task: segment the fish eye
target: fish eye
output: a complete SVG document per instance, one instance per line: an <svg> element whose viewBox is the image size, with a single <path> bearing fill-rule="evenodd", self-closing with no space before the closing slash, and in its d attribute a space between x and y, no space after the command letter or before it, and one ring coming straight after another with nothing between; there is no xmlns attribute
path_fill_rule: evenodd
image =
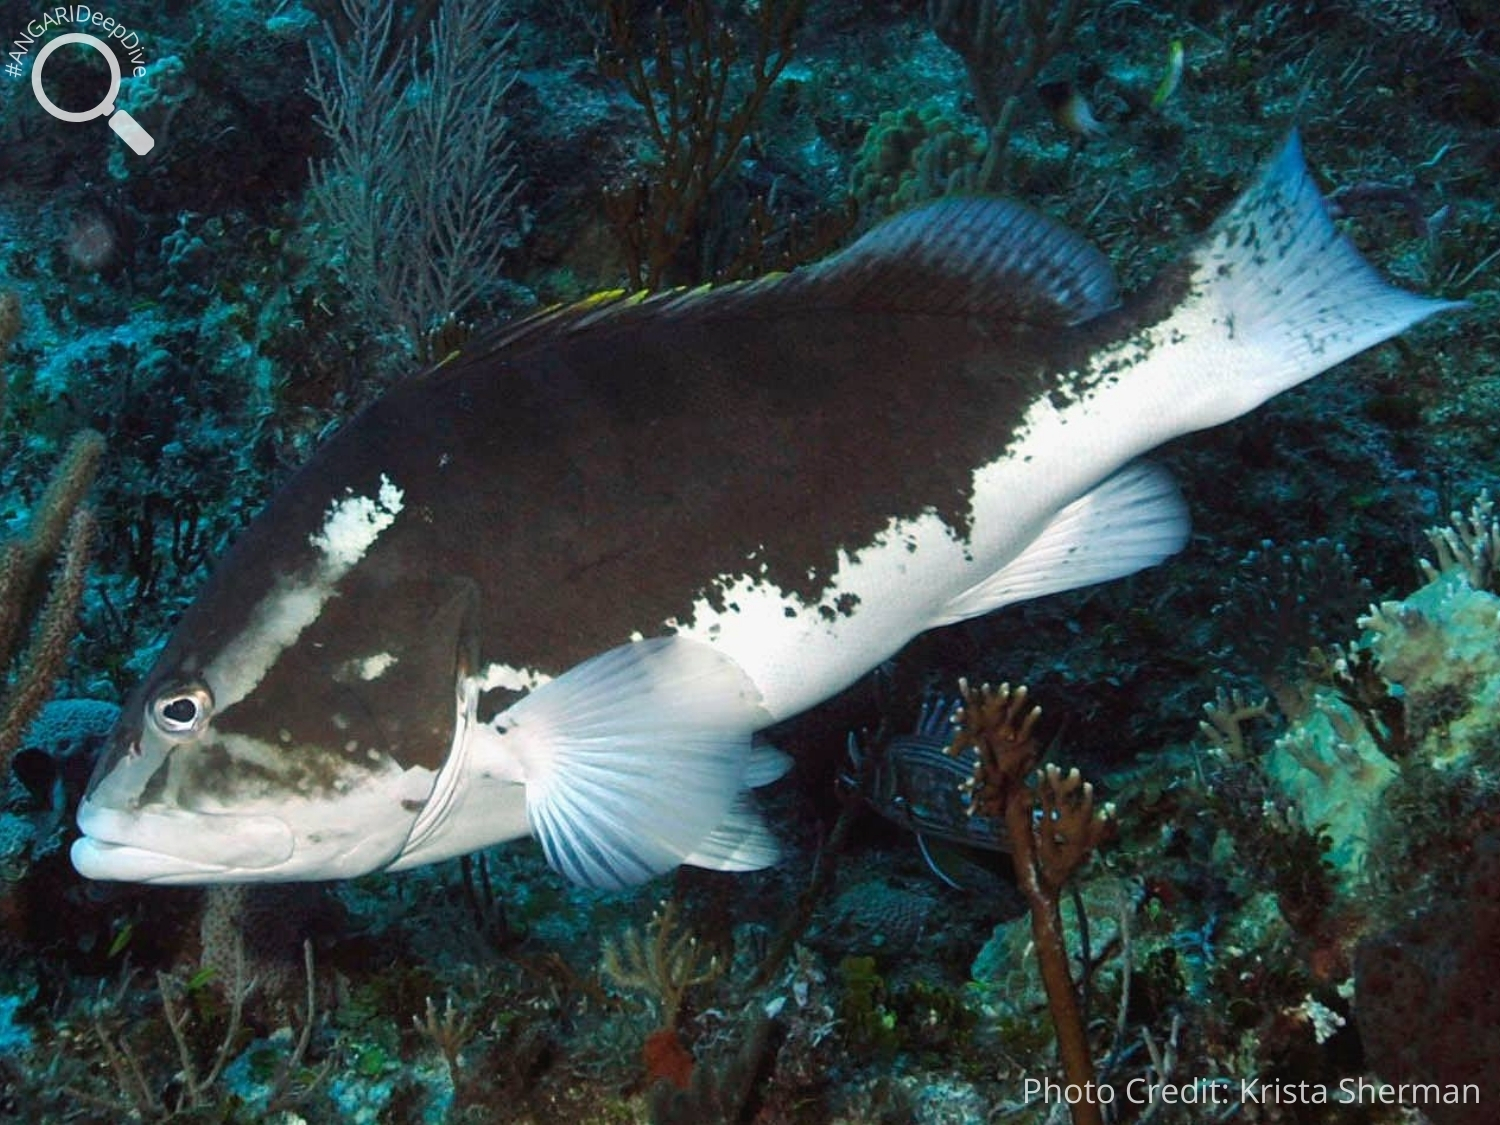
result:
<svg viewBox="0 0 1500 1125"><path fill-rule="evenodd" d="M153 701L150 711L152 722L159 732L171 739L181 740L200 733L207 725L212 712L213 700L207 688L202 684L172 689L160 695Z"/></svg>

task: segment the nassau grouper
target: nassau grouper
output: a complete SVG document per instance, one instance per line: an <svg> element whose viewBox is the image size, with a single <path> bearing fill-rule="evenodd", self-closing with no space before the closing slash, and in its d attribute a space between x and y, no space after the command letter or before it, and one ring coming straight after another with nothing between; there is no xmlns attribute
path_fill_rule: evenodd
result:
<svg viewBox="0 0 1500 1125"><path fill-rule="evenodd" d="M564 876L599 888L634 884L683 864L747 871L774 863L778 850L747 792L785 772L786 759L751 736L846 687L921 632L1022 600L1134 573L1180 549L1189 529L1184 502L1164 472L1137 459L1166 440L1240 416L1276 394L1450 306L1388 287L1333 228L1293 137L1199 245L1141 294L1122 304L1108 260L1078 237L1028 208L996 199L945 199L889 221L830 259L788 275L725 287L592 301L536 315L385 395L329 439L234 544L130 701L81 805L72 861L85 877L164 883L319 880L414 867L531 833Z"/></svg>

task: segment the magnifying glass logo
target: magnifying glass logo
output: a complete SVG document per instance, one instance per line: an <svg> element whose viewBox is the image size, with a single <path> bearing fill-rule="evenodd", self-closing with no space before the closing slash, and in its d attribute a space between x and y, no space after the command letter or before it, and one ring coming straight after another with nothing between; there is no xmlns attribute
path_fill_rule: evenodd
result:
<svg viewBox="0 0 1500 1125"><path fill-rule="evenodd" d="M42 108L53 117L66 122L84 122L103 116L108 118L109 127L138 155L145 155L154 147L155 140L130 114L114 105L121 83L121 71L115 55L104 42L93 36L81 33L68 33L49 41L39 52L33 64L31 79L33 91ZM44 63L54 50L70 42L90 45L103 55L110 69L111 81L105 100L87 110L78 112L64 111L49 99L43 89L41 79Z"/></svg>

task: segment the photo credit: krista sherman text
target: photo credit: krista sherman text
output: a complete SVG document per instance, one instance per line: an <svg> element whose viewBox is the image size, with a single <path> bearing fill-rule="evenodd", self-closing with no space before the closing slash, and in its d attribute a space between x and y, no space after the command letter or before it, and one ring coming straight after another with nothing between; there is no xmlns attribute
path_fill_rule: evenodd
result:
<svg viewBox="0 0 1500 1125"><path fill-rule="evenodd" d="M1217 1107L1291 1105L1383 1105L1413 1109L1441 1105L1480 1105L1482 1098L1479 1084L1407 1083L1391 1084L1365 1077L1346 1077L1334 1083L1293 1082L1259 1078L1236 1079L1162 1080L1139 1076L1123 1082L1071 1084L1048 1078L1023 1078L1021 1096L1024 1104L1124 1106L1139 1109L1150 1106Z"/></svg>
<svg viewBox="0 0 1500 1125"><path fill-rule="evenodd" d="M83 31L109 41L118 51L128 68L128 77L140 77L145 74L147 61L141 37L119 20L92 6L79 4L56 6L46 9L26 23L12 38L8 47L4 72L11 78L20 78L33 48L55 33Z"/></svg>

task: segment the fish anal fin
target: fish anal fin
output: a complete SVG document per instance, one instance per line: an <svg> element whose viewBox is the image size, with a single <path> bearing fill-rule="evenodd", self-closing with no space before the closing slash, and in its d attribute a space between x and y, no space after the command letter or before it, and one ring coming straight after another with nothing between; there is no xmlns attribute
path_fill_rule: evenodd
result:
<svg viewBox="0 0 1500 1125"><path fill-rule="evenodd" d="M1133 462L1057 513L1021 554L994 573L949 601L933 624L949 624L984 614L1006 605L1122 577L1155 564L1179 550L1187 540L1189 519L1186 503L1166 470L1146 462Z"/></svg>
<svg viewBox="0 0 1500 1125"><path fill-rule="evenodd" d="M689 865L715 870L739 872L757 870L773 865L781 857L779 844L746 794L741 794L719 825L683 862Z"/></svg>

